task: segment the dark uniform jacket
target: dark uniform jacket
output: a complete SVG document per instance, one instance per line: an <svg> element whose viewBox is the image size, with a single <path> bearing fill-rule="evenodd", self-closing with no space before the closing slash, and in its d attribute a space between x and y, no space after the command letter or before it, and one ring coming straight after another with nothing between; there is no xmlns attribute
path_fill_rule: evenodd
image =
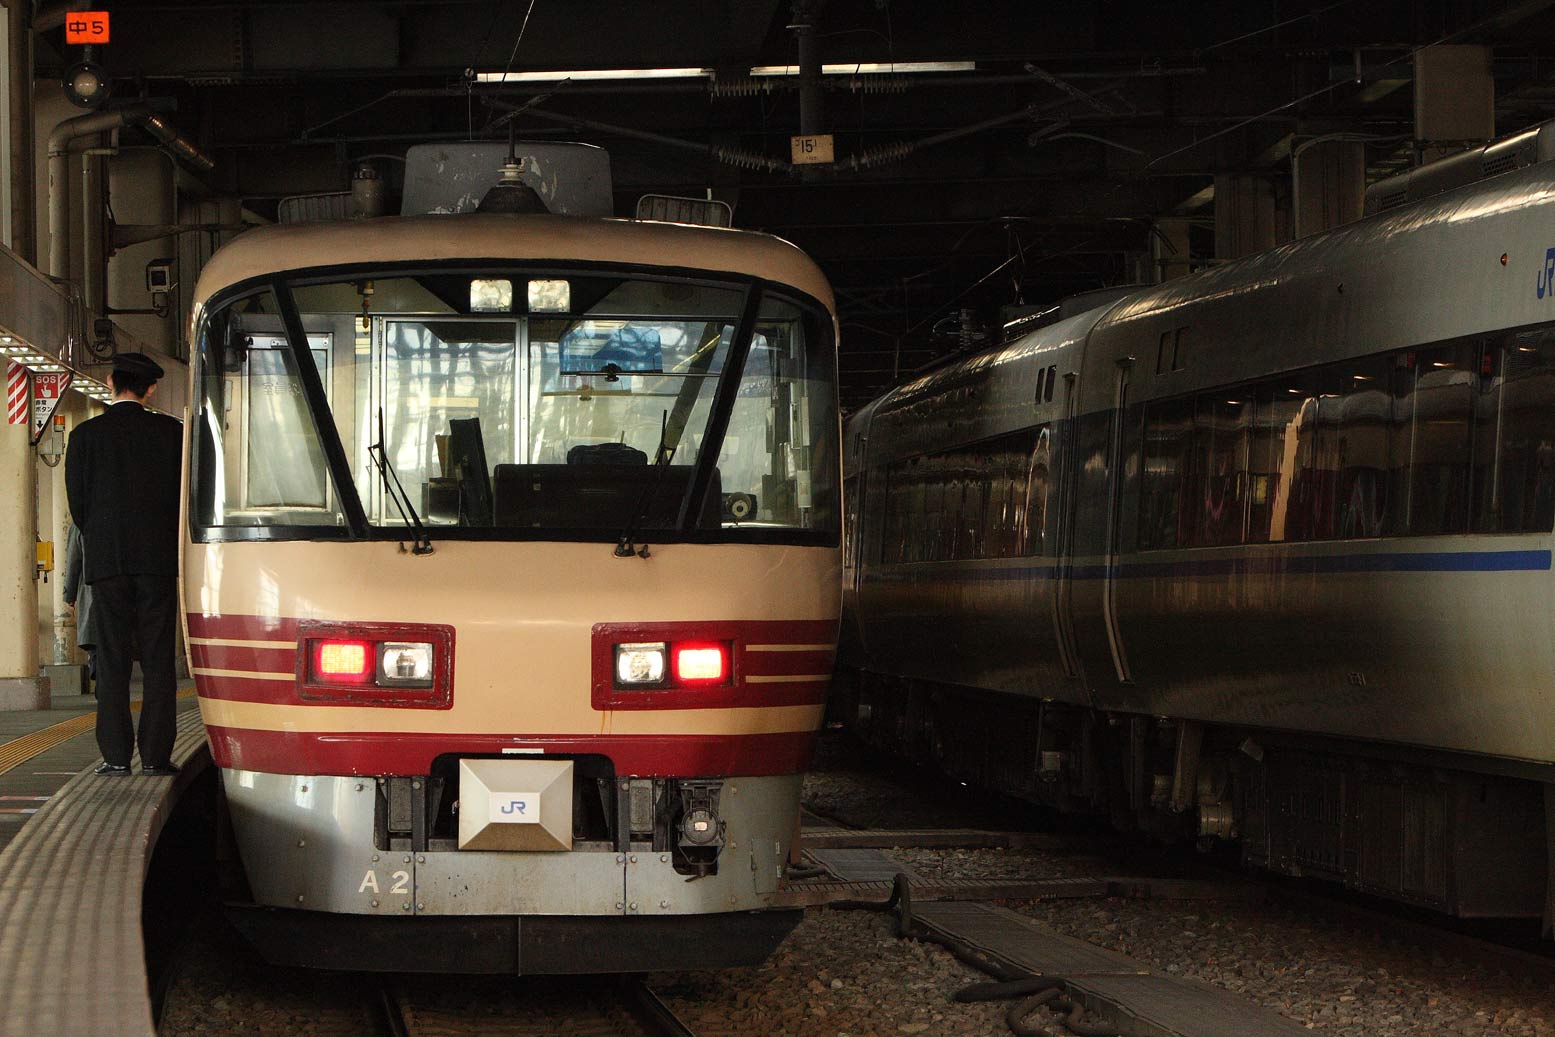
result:
<svg viewBox="0 0 1555 1037"><path fill-rule="evenodd" d="M137 574L177 576L179 539L178 520L182 441L182 424L173 418L153 413L134 402L121 402L77 427L70 437L65 462L67 491L71 512L84 537L85 581L89 584L106 577Z"/></svg>

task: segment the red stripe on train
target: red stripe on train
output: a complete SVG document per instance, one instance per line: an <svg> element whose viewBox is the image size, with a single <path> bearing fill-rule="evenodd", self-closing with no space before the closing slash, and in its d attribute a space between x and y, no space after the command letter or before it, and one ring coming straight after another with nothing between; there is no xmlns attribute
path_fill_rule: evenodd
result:
<svg viewBox="0 0 1555 1037"><path fill-rule="evenodd" d="M289 681L196 674L194 678L197 692L201 698L269 704L294 705L333 705L333 703L304 702L298 694L296 679Z"/></svg>
<svg viewBox="0 0 1555 1037"><path fill-rule="evenodd" d="M299 620L292 617L268 617L252 615L214 615L189 613L187 617L190 637L232 640L285 640L296 641Z"/></svg>
<svg viewBox="0 0 1555 1037"><path fill-rule="evenodd" d="M296 647L276 648L260 648L191 644L190 649L194 667L201 668L269 672L283 672L296 673L297 651Z"/></svg>
<svg viewBox="0 0 1555 1037"><path fill-rule="evenodd" d="M695 706L670 705L669 701L652 696L669 694L664 692L641 692L642 702L626 708L733 708L743 707L760 708L801 705L820 705L826 701L829 685L826 681L743 685L736 688L723 688L687 693L699 696ZM194 677L198 694L202 698L267 704L321 706L362 706L360 702L302 700L298 694L296 680L267 680L249 677L217 676L197 673ZM371 703L374 708L400 708L391 704Z"/></svg>
<svg viewBox="0 0 1555 1037"><path fill-rule="evenodd" d="M221 767L287 774L368 776L429 774L433 760L442 755L500 755L505 748L539 750L541 754L598 754L612 759L618 775L681 777L763 776L802 773L810 763L816 737L815 731L738 735L550 735L527 738L480 734L382 733L344 733L277 731L207 726L213 758Z"/></svg>

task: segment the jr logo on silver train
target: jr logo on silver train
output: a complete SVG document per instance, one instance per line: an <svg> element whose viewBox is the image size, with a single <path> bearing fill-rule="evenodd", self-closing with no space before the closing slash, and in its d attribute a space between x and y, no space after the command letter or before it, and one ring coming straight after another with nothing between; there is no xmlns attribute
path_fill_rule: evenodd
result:
<svg viewBox="0 0 1555 1037"><path fill-rule="evenodd" d="M1538 276L1536 288L1537 298L1542 299L1555 294L1555 247L1547 249L1543 267Z"/></svg>

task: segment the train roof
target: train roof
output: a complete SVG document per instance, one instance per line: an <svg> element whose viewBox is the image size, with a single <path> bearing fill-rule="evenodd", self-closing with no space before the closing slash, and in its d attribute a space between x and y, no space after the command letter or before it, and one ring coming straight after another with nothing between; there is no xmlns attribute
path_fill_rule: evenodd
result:
<svg viewBox="0 0 1555 1037"><path fill-rule="evenodd" d="M204 267L194 293L196 309L218 291L240 282L285 272L353 264L457 260L582 261L671 268L757 277L791 286L834 308L832 290L817 265L795 245L774 236L751 231L629 220L550 215L457 214L269 226L247 231L218 251Z"/></svg>
<svg viewBox="0 0 1555 1037"><path fill-rule="evenodd" d="M1109 299L1102 305L1046 325L1011 342L946 363L899 385L871 402L869 409L880 415L891 413L926 397L936 396L949 388L973 382L982 382L997 373L1032 362L1041 354L1048 353L1084 338L1118 301Z"/></svg>
<svg viewBox="0 0 1555 1037"><path fill-rule="evenodd" d="M1271 337L1290 344L1296 352L1318 346L1334 357L1422 345L1497 328L1552 320L1551 292L1540 284L1555 237L1546 228L1555 194L1555 166L1546 163L1482 180L1200 272L1143 289L1117 305L1098 323L1094 334L1103 339L1119 333L1147 338L1176 326L1206 325L1214 329L1218 354L1233 364L1238 357L1267 357Z"/></svg>

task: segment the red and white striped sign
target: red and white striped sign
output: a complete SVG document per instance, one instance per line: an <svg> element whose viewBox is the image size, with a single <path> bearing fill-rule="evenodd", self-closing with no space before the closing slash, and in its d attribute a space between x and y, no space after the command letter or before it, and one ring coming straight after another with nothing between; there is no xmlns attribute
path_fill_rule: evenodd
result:
<svg viewBox="0 0 1555 1037"><path fill-rule="evenodd" d="M29 420L30 404L28 370L25 366L14 361L8 361L6 382L7 388L7 424L18 425L27 424Z"/></svg>

